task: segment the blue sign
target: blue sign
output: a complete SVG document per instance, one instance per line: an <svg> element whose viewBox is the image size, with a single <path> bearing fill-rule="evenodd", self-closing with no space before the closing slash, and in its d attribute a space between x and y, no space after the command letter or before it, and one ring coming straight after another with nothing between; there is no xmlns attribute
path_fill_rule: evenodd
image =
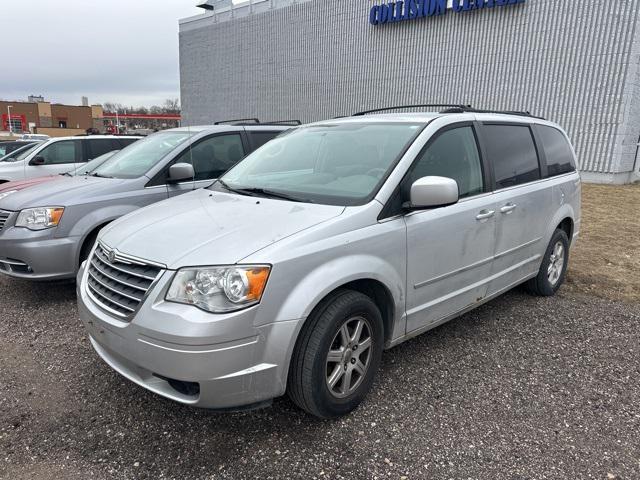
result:
<svg viewBox="0 0 640 480"><path fill-rule="evenodd" d="M399 0L373 6L370 11L369 22L373 25L398 22L439 15L446 15L448 0ZM524 3L527 0L452 0L452 10L457 13L488 8Z"/></svg>

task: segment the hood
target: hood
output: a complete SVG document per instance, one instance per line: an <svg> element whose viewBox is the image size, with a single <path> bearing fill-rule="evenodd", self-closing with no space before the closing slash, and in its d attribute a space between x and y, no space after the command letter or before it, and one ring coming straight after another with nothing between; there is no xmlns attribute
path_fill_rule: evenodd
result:
<svg viewBox="0 0 640 480"><path fill-rule="evenodd" d="M201 190L187 194L143 208L112 223L101 232L100 240L110 248L115 248L120 252L163 264L170 268L205 265L233 264L253 253L291 235L340 215L345 207L299 203L282 200L253 197Z"/></svg>
<svg viewBox="0 0 640 480"><path fill-rule="evenodd" d="M25 180L7 182L0 185L0 193L8 191L17 190L21 190L29 187L35 185L46 182L57 180L63 178L58 175L52 175L50 176L46 176L33 178Z"/></svg>
<svg viewBox="0 0 640 480"><path fill-rule="evenodd" d="M85 176L74 177L58 176L56 181L51 181L40 183L11 194L0 200L0 209L15 211L30 207L63 206L86 203L99 200L101 195L111 194L127 189L123 188L132 180L113 179ZM20 182L10 182L15 184Z"/></svg>

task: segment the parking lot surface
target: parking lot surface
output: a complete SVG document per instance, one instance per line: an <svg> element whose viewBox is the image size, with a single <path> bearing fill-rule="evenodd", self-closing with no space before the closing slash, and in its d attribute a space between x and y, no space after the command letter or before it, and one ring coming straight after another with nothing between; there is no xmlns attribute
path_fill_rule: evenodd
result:
<svg viewBox="0 0 640 480"><path fill-rule="evenodd" d="M516 290L467 315L385 353L374 390L360 409L344 419L323 422L303 414L285 398L276 400L271 408L251 412L218 414L182 406L148 392L116 374L94 354L77 317L74 285L31 284L0 278L0 479L162 478L191 479L294 478L453 478L457 479L640 478L640 307L636 304L617 303L567 292L551 299L534 298Z"/></svg>

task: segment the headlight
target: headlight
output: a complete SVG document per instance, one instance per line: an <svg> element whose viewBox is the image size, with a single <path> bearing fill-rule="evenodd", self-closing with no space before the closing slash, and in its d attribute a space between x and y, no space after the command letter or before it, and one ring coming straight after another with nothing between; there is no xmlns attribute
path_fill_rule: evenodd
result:
<svg viewBox="0 0 640 480"><path fill-rule="evenodd" d="M33 208L22 210L17 219L15 225L17 227L24 227L33 230L41 230L57 226L59 223L65 209L61 207L42 207L40 208Z"/></svg>
<svg viewBox="0 0 640 480"><path fill-rule="evenodd" d="M10 194L15 193L19 190L11 190L9 191L8 191L0 193L0 199L1 199L9 195Z"/></svg>
<svg viewBox="0 0 640 480"><path fill-rule="evenodd" d="M239 310L259 303L265 288L271 267L263 265L242 265L240 266L230 266L191 268L180 269L176 274L166 296L167 301L193 305L204 310L214 313L221 313Z"/></svg>

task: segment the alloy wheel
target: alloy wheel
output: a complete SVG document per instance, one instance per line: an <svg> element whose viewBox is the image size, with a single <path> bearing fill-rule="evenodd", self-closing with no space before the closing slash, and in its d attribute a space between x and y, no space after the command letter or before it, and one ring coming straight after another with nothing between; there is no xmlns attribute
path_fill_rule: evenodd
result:
<svg viewBox="0 0 640 480"><path fill-rule="evenodd" d="M346 320L335 335L327 355L326 364L326 383L330 393L337 398L344 398L354 393L358 388L364 379L371 362L372 339L371 334L372 330L368 320L361 316L355 316Z"/></svg>
<svg viewBox="0 0 640 480"><path fill-rule="evenodd" d="M563 243L559 240L555 245L549 260L549 265L547 271L547 276L549 281L552 286L555 286L559 280L562 274L564 266L565 260L565 249Z"/></svg>

